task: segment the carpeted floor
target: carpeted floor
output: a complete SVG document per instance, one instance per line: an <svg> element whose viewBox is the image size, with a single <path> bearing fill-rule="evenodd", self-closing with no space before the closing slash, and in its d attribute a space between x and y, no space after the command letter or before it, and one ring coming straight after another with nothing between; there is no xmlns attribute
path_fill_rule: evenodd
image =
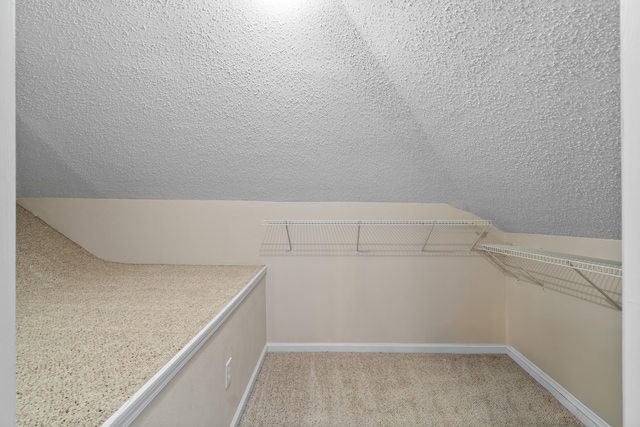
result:
<svg viewBox="0 0 640 427"><path fill-rule="evenodd" d="M22 426L99 426L159 370L194 336L260 271L261 267L134 265L106 262L94 257L18 205L17 214L16 247L17 263L16 273L17 373L17 425Z"/></svg>
<svg viewBox="0 0 640 427"><path fill-rule="evenodd" d="M548 426L582 426L580 422L548 392L506 355L385 354L381 353L271 353L267 356L241 421L240 427L279 426Z"/></svg>

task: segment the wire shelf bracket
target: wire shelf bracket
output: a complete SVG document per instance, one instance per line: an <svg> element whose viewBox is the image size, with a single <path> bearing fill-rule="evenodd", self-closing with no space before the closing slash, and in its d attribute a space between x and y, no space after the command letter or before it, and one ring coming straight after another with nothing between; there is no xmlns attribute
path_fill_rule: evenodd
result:
<svg viewBox="0 0 640 427"><path fill-rule="evenodd" d="M358 220L266 220L262 224L268 227L260 251L262 255L402 255L406 256L443 255L474 255L473 249L487 234L492 221L480 220L376 220L372 221Z"/></svg>
<svg viewBox="0 0 640 427"><path fill-rule="evenodd" d="M543 289L551 289L622 311L622 266L620 262L571 255L509 245L490 243L495 236L489 233L491 221L479 220L266 220L262 222L267 228L260 250L260 256L292 255L297 256L333 256L340 255L373 256L379 255L394 256L465 256L482 255L504 273L521 281L527 281L538 285Z"/></svg>
<svg viewBox="0 0 640 427"><path fill-rule="evenodd" d="M550 286L557 287L560 282L575 283L576 277L568 276L557 269L572 271L580 277L580 283L590 286L594 290L611 305L622 311L621 293L622 266L620 262L572 255L507 245L489 244L477 244L473 250L483 252L497 265L508 274L520 280L527 278L543 288Z"/></svg>

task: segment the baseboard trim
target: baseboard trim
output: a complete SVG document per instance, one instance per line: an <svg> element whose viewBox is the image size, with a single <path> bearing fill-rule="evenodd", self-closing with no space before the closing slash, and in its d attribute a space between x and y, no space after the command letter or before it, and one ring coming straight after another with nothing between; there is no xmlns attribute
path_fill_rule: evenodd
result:
<svg viewBox="0 0 640 427"><path fill-rule="evenodd" d="M266 343L247 386L243 395L240 401L233 419L229 427L237 427L239 424L243 414L245 408L247 404L254 387L263 364L267 353L268 347Z"/></svg>
<svg viewBox="0 0 640 427"><path fill-rule="evenodd" d="M566 408L588 427L611 427L607 423L553 379L533 363L511 346L506 345L506 353L538 382L544 387Z"/></svg>
<svg viewBox="0 0 640 427"><path fill-rule="evenodd" d="M385 353L438 353L461 354L506 354L506 346L503 344L429 344L407 343L267 343L268 351L273 352L344 352Z"/></svg>
<svg viewBox="0 0 640 427"><path fill-rule="evenodd" d="M104 423L101 427L127 427L169 382L235 310L250 293L265 275L268 268L264 267L211 321L166 364Z"/></svg>

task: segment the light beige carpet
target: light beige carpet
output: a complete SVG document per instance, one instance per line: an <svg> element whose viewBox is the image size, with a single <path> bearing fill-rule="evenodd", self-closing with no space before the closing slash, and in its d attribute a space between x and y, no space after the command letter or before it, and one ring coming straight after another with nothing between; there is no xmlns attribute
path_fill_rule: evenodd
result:
<svg viewBox="0 0 640 427"><path fill-rule="evenodd" d="M142 386L211 320L260 271L261 267L134 265L106 262L94 257L18 205L16 234L17 278L16 323L17 327L17 425L22 426L99 426Z"/></svg>
<svg viewBox="0 0 640 427"><path fill-rule="evenodd" d="M267 356L241 421L240 427L279 426L576 426L583 425L548 392L506 355L448 355L357 353L271 353Z"/></svg>

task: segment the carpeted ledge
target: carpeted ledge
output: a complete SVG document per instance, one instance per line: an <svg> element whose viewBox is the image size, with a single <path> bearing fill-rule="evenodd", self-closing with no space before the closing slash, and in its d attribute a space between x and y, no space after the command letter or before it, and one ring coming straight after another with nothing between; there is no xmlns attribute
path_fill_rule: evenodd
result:
<svg viewBox="0 0 640 427"><path fill-rule="evenodd" d="M161 368L227 304L260 270L261 266L201 266L135 265L106 262L96 258L21 207L17 206L16 252L17 396L17 426L99 426Z"/></svg>

